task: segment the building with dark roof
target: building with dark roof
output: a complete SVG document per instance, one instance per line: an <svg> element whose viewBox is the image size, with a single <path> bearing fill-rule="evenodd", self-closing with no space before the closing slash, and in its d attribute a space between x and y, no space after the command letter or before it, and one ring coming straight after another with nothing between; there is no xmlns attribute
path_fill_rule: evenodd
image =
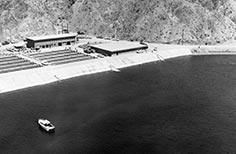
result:
<svg viewBox="0 0 236 154"><path fill-rule="evenodd" d="M53 47L62 46L71 45L75 43L76 39L76 34L72 33L67 34L51 35L44 36L40 36L30 37L26 38L26 46L29 48L49 48Z"/></svg>
<svg viewBox="0 0 236 154"><path fill-rule="evenodd" d="M118 42L107 43L92 45L90 45L91 49L95 50L98 53L100 53L106 56L111 56L118 55L126 53L134 52L138 50L144 50L148 48L149 47L145 44L141 44L136 42L120 41Z"/></svg>

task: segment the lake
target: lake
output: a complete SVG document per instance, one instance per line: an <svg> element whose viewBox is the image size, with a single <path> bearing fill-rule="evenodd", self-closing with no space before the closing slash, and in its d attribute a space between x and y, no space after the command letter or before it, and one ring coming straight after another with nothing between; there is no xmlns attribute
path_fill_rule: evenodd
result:
<svg viewBox="0 0 236 154"><path fill-rule="evenodd" d="M50 84L16 91L3 94L0 94L0 154L42 154L232 154L236 153L236 56L201 56L191 57L189 56L166 60L165 62L159 62L121 69L120 73L112 72L107 72L78 77L60 82ZM55 133L49 134L40 129L37 123L37 119L42 117L48 118L56 127Z"/></svg>

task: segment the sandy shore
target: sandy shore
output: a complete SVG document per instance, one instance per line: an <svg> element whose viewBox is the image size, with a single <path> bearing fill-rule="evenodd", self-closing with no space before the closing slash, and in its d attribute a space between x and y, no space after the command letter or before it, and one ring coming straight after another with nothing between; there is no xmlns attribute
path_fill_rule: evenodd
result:
<svg viewBox="0 0 236 154"><path fill-rule="evenodd" d="M16 90L25 88L30 87L42 85L54 82L62 82L62 80L74 77L101 72L108 71L115 71L118 69L142 64L161 60L163 61L166 59L173 58L181 56L198 55L225 54L236 54L236 45L205 46L189 46L175 45L153 44L148 44L149 48L146 52L130 54L113 57L109 57L96 59L73 63L54 66L49 66L38 68L7 73L0 74L0 93L3 93ZM218 52L223 51L225 52Z"/></svg>

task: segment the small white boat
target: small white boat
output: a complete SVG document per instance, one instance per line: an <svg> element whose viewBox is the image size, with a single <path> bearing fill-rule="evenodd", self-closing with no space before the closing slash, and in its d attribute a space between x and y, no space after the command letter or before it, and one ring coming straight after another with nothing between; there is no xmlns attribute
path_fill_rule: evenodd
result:
<svg viewBox="0 0 236 154"><path fill-rule="evenodd" d="M45 131L50 132L54 132L55 128L55 127L49 120L45 119L38 119L38 123L40 127L44 129Z"/></svg>

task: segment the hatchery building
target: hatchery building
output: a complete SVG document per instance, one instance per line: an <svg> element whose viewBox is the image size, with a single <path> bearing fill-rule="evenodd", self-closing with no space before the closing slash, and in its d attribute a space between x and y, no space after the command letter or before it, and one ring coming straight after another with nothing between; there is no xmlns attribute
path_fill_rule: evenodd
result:
<svg viewBox="0 0 236 154"><path fill-rule="evenodd" d="M145 44L141 44L137 42L120 41L117 42L107 43L93 45L89 46L98 53L102 54L106 56L114 56L124 54L135 52L139 50L144 50L148 48L149 47Z"/></svg>
<svg viewBox="0 0 236 154"><path fill-rule="evenodd" d="M29 48L48 48L62 46L72 45L74 44L76 40L76 35L78 34L71 33L67 33L69 34L65 34L51 35L41 36L27 37L26 40L26 46Z"/></svg>

